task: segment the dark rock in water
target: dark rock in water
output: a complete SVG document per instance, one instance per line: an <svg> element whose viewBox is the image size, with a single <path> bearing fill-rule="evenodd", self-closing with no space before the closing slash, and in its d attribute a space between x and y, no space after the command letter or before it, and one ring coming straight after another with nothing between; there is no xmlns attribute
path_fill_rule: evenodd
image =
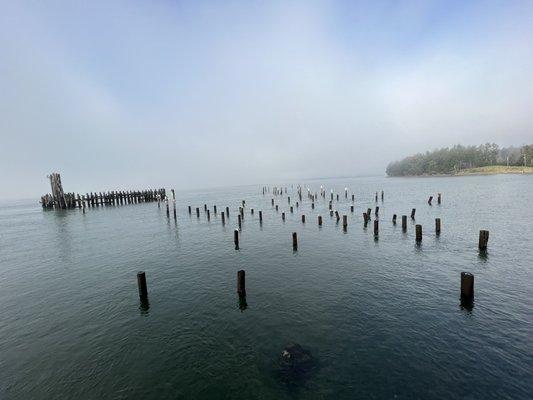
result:
<svg viewBox="0 0 533 400"><path fill-rule="evenodd" d="M285 383L294 384L303 383L303 381L307 380L317 368L318 364L316 360L312 355L310 351L305 349L298 344L292 343L286 346L282 352L279 361L280 372L280 377Z"/></svg>

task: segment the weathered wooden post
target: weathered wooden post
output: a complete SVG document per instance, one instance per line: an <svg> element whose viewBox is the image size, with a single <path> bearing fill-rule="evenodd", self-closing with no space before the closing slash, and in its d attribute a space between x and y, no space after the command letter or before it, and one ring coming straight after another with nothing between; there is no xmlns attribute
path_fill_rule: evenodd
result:
<svg viewBox="0 0 533 400"><path fill-rule="evenodd" d="M282 212L282 220L285 221L285 212Z"/></svg>
<svg viewBox="0 0 533 400"><path fill-rule="evenodd" d="M196 213L198 219L200 216L200 211L199 207L196 208Z"/></svg>
<svg viewBox="0 0 533 400"><path fill-rule="evenodd" d="M271 201L272 207L274 204L274 200L272 197Z"/></svg>
<svg viewBox="0 0 533 400"><path fill-rule="evenodd" d="M355 197L353 193L351 197L352 198L352 202L356 201L355 200Z"/></svg>
<svg viewBox="0 0 533 400"><path fill-rule="evenodd" d="M192 210L191 211L191 207L189 204L188 209L188 213L191 214Z"/></svg>
<svg viewBox="0 0 533 400"><path fill-rule="evenodd" d="M208 205L204 204L204 211L207 211L207 206Z"/></svg>
<svg viewBox="0 0 533 400"><path fill-rule="evenodd" d="M339 201L339 194L336 194L336 200Z"/></svg>
<svg viewBox="0 0 533 400"><path fill-rule="evenodd" d="M259 222L262 223L263 219L262 212L260 209L259 214Z"/></svg>
<svg viewBox="0 0 533 400"><path fill-rule="evenodd" d="M254 215L254 209L252 208L250 209L251 215Z"/></svg>
<svg viewBox="0 0 533 400"><path fill-rule="evenodd" d="M369 222L371 219L371 210L372 212L371 208L368 208L367 211L367 218Z"/></svg>
<svg viewBox="0 0 533 400"><path fill-rule="evenodd" d="M375 213L376 219L379 215L379 206L376 206L375 209Z"/></svg>
<svg viewBox="0 0 533 400"><path fill-rule="evenodd" d="M301 219L302 219L302 223L305 223L305 216L303 213Z"/></svg>
<svg viewBox="0 0 533 400"><path fill-rule="evenodd" d="M416 234L416 242L418 242L418 243L422 241L422 225L418 224L417 224L415 228Z"/></svg>
<svg viewBox="0 0 533 400"><path fill-rule="evenodd" d="M407 231L407 217L406 215L402 215L402 229L404 232Z"/></svg>
<svg viewBox="0 0 533 400"><path fill-rule="evenodd" d="M296 208L300 207L299 206L299 202L297 200L296 204Z"/></svg>
<svg viewBox="0 0 533 400"><path fill-rule="evenodd" d="M439 234L440 236L441 228L441 220L440 218L436 218L435 221L435 229L437 237Z"/></svg>
<svg viewBox="0 0 533 400"><path fill-rule="evenodd" d="M374 236L377 237L379 236L379 220L375 219L377 220L374 220Z"/></svg>
<svg viewBox="0 0 533 400"><path fill-rule="evenodd" d="M431 205L432 205L433 196L430 196L428 200L428 204Z"/></svg>
<svg viewBox="0 0 533 400"><path fill-rule="evenodd" d="M173 216L174 220L177 220L176 207L176 203L177 202L173 201Z"/></svg>
<svg viewBox="0 0 533 400"><path fill-rule="evenodd" d="M245 271L243 270L239 270L237 276L237 291L239 296L242 297L246 296L245 281Z"/></svg>
<svg viewBox="0 0 533 400"><path fill-rule="evenodd" d="M221 220L223 226L225 223L225 214L223 210L221 213Z"/></svg>
<svg viewBox="0 0 533 400"><path fill-rule="evenodd" d="M298 247L297 234L296 232L293 232L292 236L293 250L297 250Z"/></svg>
<svg viewBox="0 0 533 400"><path fill-rule="evenodd" d="M486 251L489 237L489 231L487 230L480 230L479 235L479 245L478 243L479 250L484 251Z"/></svg>
<svg viewBox="0 0 533 400"><path fill-rule="evenodd" d="M147 299L148 296L146 279L146 275L144 271L139 271L137 274L137 279L139 295L140 299L143 300Z"/></svg>
<svg viewBox="0 0 533 400"><path fill-rule="evenodd" d="M381 194L381 200L384 201L384 192L382 189Z"/></svg>
<svg viewBox="0 0 533 400"><path fill-rule="evenodd" d="M230 218L229 217L229 207L226 207L226 217Z"/></svg>
<svg viewBox="0 0 533 400"><path fill-rule="evenodd" d="M393 225L396 225L396 222L397 216L398 215L394 214L392 220Z"/></svg>
<svg viewBox="0 0 533 400"><path fill-rule="evenodd" d="M276 213L278 210L278 205L276 205L275 207Z"/></svg>
<svg viewBox="0 0 533 400"><path fill-rule="evenodd" d="M207 209L207 220L210 221L210 211L211 210Z"/></svg>
<svg viewBox="0 0 533 400"><path fill-rule="evenodd" d="M363 214L364 223L364 227L366 228L368 223L368 215L365 211Z"/></svg>
<svg viewBox="0 0 533 400"><path fill-rule="evenodd" d="M239 230L240 230L242 226L242 221L241 216L242 215L238 214L238 224Z"/></svg>
<svg viewBox="0 0 533 400"><path fill-rule="evenodd" d="M441 203L441 193L438 193L437 199L439 206Z"/></svg>
<svg viewBox="0 0 533 400"><path fill-rule="evenodd" d="M351 213L355 212L354 211L354 206L352 205L351 204L350 209Z"/></svg>
<svg viewBox="0 0 533 400"><path fill-rule="evenodd" d="M464 300L469 301L473 299L474 293L474 275L470 273L466 272L461 272L461 299Z"/></svg>
<svg viewBox="0 0 533 400"><path fill-rule="evenodd" d="M322 226L322 217L320 214L318 217L318 225L321 226Z"/></svg>
<svg viewBox="0 0 533 400"><path fill-rule="evenodd" d="M234 232L234 238L235 250L238 250L239 248L239 230L235 229Z"/></svg>
<svg viewBox="0 0 533 400"><path fill-rule="evenodd" d="M218 206L214 205L214 213L216 216L217 212L217 207Z"/></svg>
<svg viewBox="0 0 533 400"><path fill-rule="evenodd" d="M311 204L312 209L316 208L315 207L315 203L313 201Z"/></svg>
<svg viewBox="0 0 533 400"><path fill-rule="evenodd" d="M375 202L378 202L378 192L376 192L375 195Z"/></svg>
<svg viewBox="0 0 533 400"><path fill-rule="evenodd" d="M170 217L169 206L168 199L166 202L166 213L168 219Z"/></svg>
<svg viewBox="0 0 533 400"><path fill-rule="evenodd" d="M343 227L346 231L348 224L347 215L343 215Z"/></svg>
<svg viewBox="0 0 533 400"><path fill-rule="evenodd" d="M290 196L288 196L288 204L290 204Z"/></svg>
<svg viewBox="0 0 533 400"><path fill-rule="evenodd" d="M416 210L414 207L411 212L411 219L413 219L414 221L415 217Z"/></svg>

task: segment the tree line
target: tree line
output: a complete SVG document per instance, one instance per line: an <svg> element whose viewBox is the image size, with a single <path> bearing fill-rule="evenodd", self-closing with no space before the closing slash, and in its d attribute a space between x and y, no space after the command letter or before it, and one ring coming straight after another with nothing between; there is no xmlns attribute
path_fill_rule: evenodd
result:
<svg viewBox="0 0 533 400"><path fill-rule="evenodd" d="M429 175L436 174L453 174L458 172L463 169L489 166L491 165L514 166L533 166L533 145L526 145L519 147L514 147L500 148L496 143L487 143L477 146L468 146L456 145L452 147L441 148L430 152L416 154L405 158L399 161L391 162L387 167L386 171L387 175L392 176Z"/></svg>

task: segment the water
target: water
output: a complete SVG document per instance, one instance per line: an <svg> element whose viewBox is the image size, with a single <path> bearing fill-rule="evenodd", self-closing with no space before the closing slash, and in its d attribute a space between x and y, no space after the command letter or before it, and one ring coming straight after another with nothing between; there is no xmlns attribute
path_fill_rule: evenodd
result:
<svg viewBox="0 0 533 400"><path fill-rule="evenodd" d="M533 182L530 176L500 176L453 178L367 178L304 182L314 190L334 188L342 197L333 207L348 215L347 233L327 214L327 202L319 198L313 211L307 199L291 215L285 195L277 200L281 210L277 213L257 186L177 193L178 225L153 203L89 209L84 216L80 210L43 212L34 201L0 202L0 399L124 399L131 398L154 399L390 399L529 399L533 392L533 225ZM309 350L318 363L315 370L303 379L288 383L280 374L279 358L285 344L295 342ZM385 190L385 202L380 202L380 240L374 241L372 224L364 230L361 212L375 205L374 192ZM471 271L475 276L475 302L472 309L459 305L460 271ZM197 219L193 208L205 204L232 208L226 226L221 226L220 215ZM423 224L424 236L421 246L415 246L413 223L409 220L408 233L401 233L401 214L408 214L416 206L416 223ZM232 246L238 206L243 198L247 206L239 252ZM248 308L241 312L236 292L236 272L246 269ZM146 270L149 294L149 308L140 306L136 284L136 271ZM477 252L478 230L490 230L489 249L485 258ZM356 193L355 212L350 214L351 198L343 199L345 185ZM434 235L435 217L442 218L442 235ZM298 231L299 249L293 253L291 234ZM317 214L323 214L324 227L317 227ZM443 204L436 205L436 193L443 192ZM263 210L264 225L259 225L257 210ZM391 225L392 213L398 214L398 226ZM432 207L427 204L428 195L435 197ZM186 212L189 204L193 206L192 217ZM302 211L307 217L306 225L301 223ZM282 210L286 212L285 224L281 219ZM295 185L291 198L296 202Z"/></svg>

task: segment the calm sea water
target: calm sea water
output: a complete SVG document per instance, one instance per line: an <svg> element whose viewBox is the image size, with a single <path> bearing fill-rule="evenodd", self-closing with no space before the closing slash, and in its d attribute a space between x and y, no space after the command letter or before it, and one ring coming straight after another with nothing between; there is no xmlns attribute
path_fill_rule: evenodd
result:
<svg viewBox="0 0 533 400"><path fill-rule="evenodd" d="M262 195L260 186L184 192L177 190L178 218L177 225L154 203L88 209L84 216L80 210L44 212L35 201L0 202L0 399L392 399L532 399L533 391L533 176L501 176L454 178L367 178L302 182L314 191L322 185L341 194L333 207L349 217L347 233L327 212L327 202L319 198L313 211L307 198L291 215L286 195L276 198L279 213L271 205L271 195ZM315 356L317 367L305 378L290 383L280 375L279 358L285 344L292 342L302 345ZM385 190L385 202L380 202L380 236L375 242L372 225L363 229L362 211L375 206L374 192ZM475 274L475 301L472 309L461 308L459 296L461 270ZM421 246L415 246L413 222L409 220L408 233L401 233L401 216L416 207L416 223L423 224L424 236ZM246 269L248 309L240 311L236 290L237 270ZM146 270L149 294L149 309L140 306L136 280L137 270ZM247 205L239 252L234 249L233 238L239 204L244 199ZM206 221L203 204L232 209L226 226L221 225L220 214ZM478 230L490 230L489 249L485 258L477 252ZM355 213L350 213L351 198L343 199L345 185L356 194ZM442 191L443 204L429 206L426 198ZM434 235L434 218L442 218L442 235ZM291 234L298 231L299 249L293 253ZM317 227L317 215L323 215L325 225ZM296 189L286 185L295 204ZM398 226L391 225L392 214L398 214ZM260 227L257 210L263 210L264 220ZM307 223L301 224L301 213L306 213ZM197 220L194 207L203 209ZM193 216L188 215L187 206L193 205Z"/></svg>

